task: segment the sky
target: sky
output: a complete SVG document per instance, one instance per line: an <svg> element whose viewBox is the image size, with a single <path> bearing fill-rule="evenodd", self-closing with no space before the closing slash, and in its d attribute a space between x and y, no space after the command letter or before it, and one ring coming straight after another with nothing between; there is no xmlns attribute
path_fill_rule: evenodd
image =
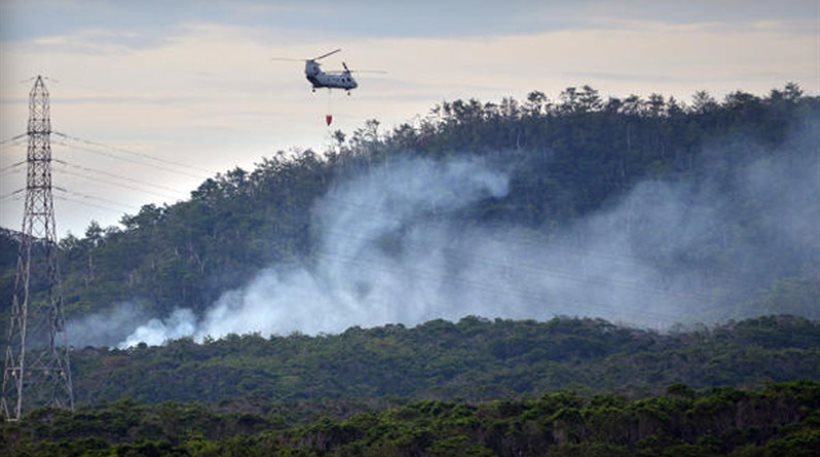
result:
<svg viewBox="0 0 820 457"><path fill-rule="evenodd" d="M788 82L797 82L807 94L820 95L820 3L813 1L726 0L654 1L440 1L418 0L413 2L204 0L159 1L1 0L0 5L0 226L19 230L22 214L22 194L13 192L24 187L26 140L6 141L25 132L32 76L45 75L51 102L52 129L66 136L52 135L56 216L59 235L82 234L92 219L105 226L116 224L124 213L134 214L142 205L170 203L186 198L205 178L238 166L247 170L278 151L304 147L321 150L331 142L330 132L338 128L349 134L370 119L379 119L384 132L402 123L415 123L441 101L472 97L493 102L509 96L521 99L538 89L554 100L565 87L591 85L605 97L658 93L688 102L696 91L706 90L718 98L738 89L762 96ZM339 69L343 60L352 68L387 72L358 74L359 87L350 95L311 91L299 62L272 61L272 57L310 58L338 48L344 51L322 61L326 69ZM335 116L331 129L323 123L326 113Z"/></svg>

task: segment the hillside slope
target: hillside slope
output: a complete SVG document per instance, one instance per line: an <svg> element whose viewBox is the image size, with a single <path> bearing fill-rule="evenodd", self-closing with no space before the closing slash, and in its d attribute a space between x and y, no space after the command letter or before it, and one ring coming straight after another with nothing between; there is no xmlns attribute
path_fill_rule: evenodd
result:
<svg viewBox="0 0 820 457"><path fill-rule="evenodd" d="M570 312L648 324L656 318L640 311L657 306L656 317L667 324L683 318L710 321L782 312L818 318L820 250L810 222L817 209L815 169L820 100L805 95L792 83L761 98L738 90L719 103L703 92L696 94L690 106L659 95L604 99L592 87L569 88L553 100L535 91L523 103L509 98L498 103L458 100L438 105L421 121L380 133L378 121L372 120L348 136L336 131L337 144L322 152L279 153L262 161L253 171L235 169L204 182L187 201L164 207L145 205L139 213L123 217L123 226L104 228L92 223L82 238L68 237L61 244L66 311L69 319L135 310L119 334L73 341L77 344L114 345L150 318L165 319L181 308L201 320L227 292L242 291L263 269L303 268L311 275L325 260L329 236L321 208L348 183L389 170L406 160L449 165L454 160L477 160L506 180L504 192L467 201L451 211L437 209L435 201L422 202L432 208L393 231L368 240L371 249L391 255L413 248L405 244L421 220L427 227L443 221L456 234L463 228L476 237L502 227L518 246L533 241L541 248L518 247L542 259L564 248L576 261L555 253L551 263L516 257L510 243L481 257L473 245L443 244L460 258L493 264L478 276L457 277L465 286L454 295L482 290L470 284L481 283L494 291L507 284L514 290L506 303L491 303L497 298L478 297L484 304L442 316L453 319L485 309L547 307L554 315ZM14 237L0 232L4 248L0 287L3 316L7 314L14 271ZM336 201L338 208L347 208L355 222L373 217L372 202ZM509 314L479 313L487 317L550 317L549 312L519 312ZM401 274L441 276L424 265ZM348 280L352 293L365 295L375 282L359 286ZM346 240L359 235L356 225L342 227ZM433 301L438 307L451 301L446 295ZM625 251L612 248L620 241L631 245ZM431 254L442 246L424 241ZM215 332L215 337L240 330L232 328ZM638 265L636 269L620 269L625 262ZM410 325L438 316L423 315ZM546 273L532 280L532 271ZM381 263L369 270L385 269Z"/></svg>
<svg viewBox="0 0 820 457"><path fill-rule="evenodd" d="M368 329L352 328L342 334L311 337L297 334L285 337L236 336L197 344L186 338L161 347L140 346L126 350L81 349L71 354L78 402L95 403L128 397L144 402L237 402L246 406L305 401L406 398L483 400L573 388L585 392L613 391L635 396L661 393L668 384L683 383L696 388L727 386L755 386L770 382L820 379L820 323L781 315L664 335L645 330L620 327L601 320L560 318L545 322L464 318L456 324L441 320L429 322L414 328L393 325Z"/></svg>
<svg viewBox="0 0 820 457"><path fill-rule="evenodd" d="M771 385L755 391L724 388L698 392L679 384L670 387L665 395L633 402L613 394L584 397L572 392L559 392L530 398L473 404L461 402L416 401L382 411L367 411L345 419L320 418L298 426L274 410L264 414L242 414L218 412L198 405L167 404L151 407L128 401L84 409L74 416L58 411L38 411L23 423L0 423L0 446L12 455L97 456L122 455L156 456L165 455L198 457L217 456L434 456L682 456L707 457L723 455L808 457L816 454L820 440L820 384L806 382Z"/></svg>

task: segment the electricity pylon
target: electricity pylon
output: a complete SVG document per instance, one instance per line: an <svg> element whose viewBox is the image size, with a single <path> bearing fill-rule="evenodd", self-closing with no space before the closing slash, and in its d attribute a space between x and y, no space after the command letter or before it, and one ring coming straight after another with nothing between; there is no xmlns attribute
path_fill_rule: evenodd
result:
<svg viewBox="0 0 820 457"><path fill-rule="evenodd" d="M67 342L64 325L62 292L57 257L57 242L52 194L49 95L41 76L37 77L29 96L29 105L26 198L19 245L17 269L11 307L11 312L0 402L0 411L8 421L17 421L34 407L52 407L73 410L74 404Z"/></svg>

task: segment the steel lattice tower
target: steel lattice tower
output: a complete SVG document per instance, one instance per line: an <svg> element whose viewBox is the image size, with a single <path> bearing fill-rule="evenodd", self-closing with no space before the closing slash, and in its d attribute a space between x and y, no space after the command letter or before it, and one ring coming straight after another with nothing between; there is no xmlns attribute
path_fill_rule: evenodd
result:
<svg viewBox="0 0 820 457"><path fill-rule="evenodd" d="M57 242L52 194L49 95L42 78L38 76L29 95L29 104L26 196L11 313L0 403L0 411L8 421L16 421L33 408L46 406L73 410L73 395L67 342L64 328L63 301L57 257Z"/></svg>

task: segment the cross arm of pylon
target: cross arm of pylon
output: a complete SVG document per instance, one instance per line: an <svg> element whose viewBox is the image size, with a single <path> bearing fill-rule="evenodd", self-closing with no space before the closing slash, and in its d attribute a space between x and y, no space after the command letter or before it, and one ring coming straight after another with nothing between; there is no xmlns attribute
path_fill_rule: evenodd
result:
<svg viewBox="0 0 820 457"><path fill-rule="evenodd" d="M3 200L12 197L21 193L25 191L27 189L23 188L22 188L6 194L0 195L0 200Z"/></svg>
<svg viewBox="0 0 820 457"><path fill-rule="evenodd" d="M0 174L4 173L20 166L27 163L27 161L20 161L11 165L1 168L0 169Z"/></svg>
<svg viewBox="0 0 820 457"><path fill-rule="evenodd" d="M27 136L29 134L25 133L23 133L3 140L0 140L0 146L5 145L5 144L14 142L23 138Z"/></svg>

